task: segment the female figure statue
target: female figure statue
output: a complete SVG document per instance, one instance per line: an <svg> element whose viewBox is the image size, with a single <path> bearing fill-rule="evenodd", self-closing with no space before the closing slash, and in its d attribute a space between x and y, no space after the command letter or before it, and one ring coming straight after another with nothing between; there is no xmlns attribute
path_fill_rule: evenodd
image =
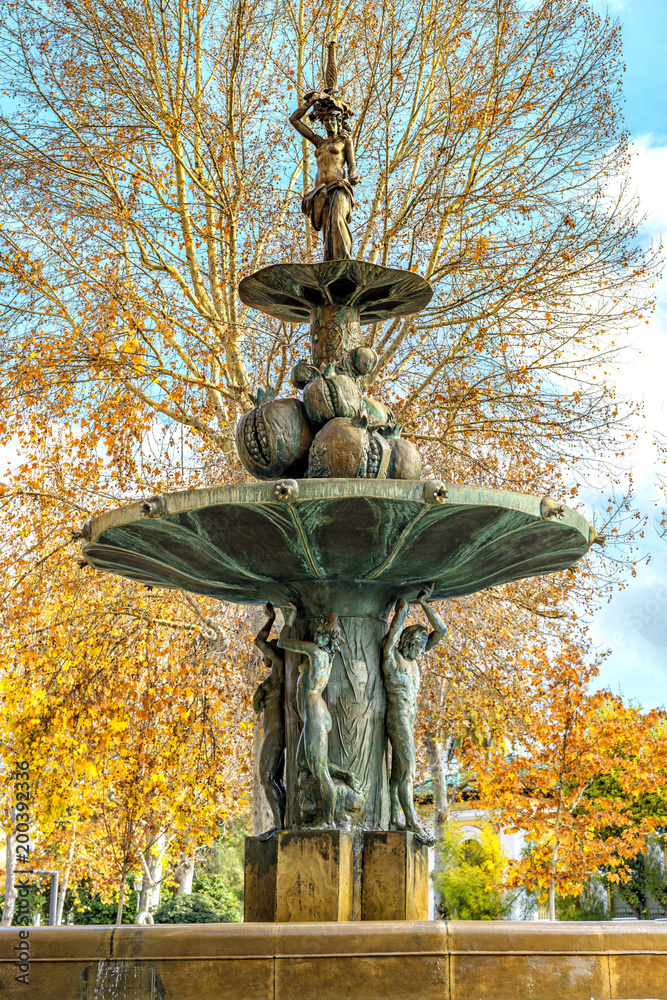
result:
<svg viewBox="0 0 667 1000"><path fill-rule="evenodd" d="M323 260L351 259L352 241L349 226L354 205L353 186L359 183L356 167L353 143L347 122L353 113L346 102L325 92L314 91L304 95L304 103L290 116L290 122L298 132L315 146L317 169L314 188L302 198L302 210L315 230L323 233L324 253ZM328 137L323 138L315 133L301 120L311 106L310 122L321 121Z"/></svg>
<svg viewBox="0 0 667 1000"><path fill-rule="evenodd" d="M334 655L342 646L342 637L335 613L330 613L319 620L314 630L314 642L288 638L297 613L297 608L291 607L277 643L282 648L303 654L304 658L299 665L299 676L296 693L298 711L304 723L297 748L296 765L299 771L309 771L318 782L324 813L321 826L331 828L335 827L337 790L331 776L339 778L354 786L354 775L329 764L328 755L328 735L332 726L332 720L326 702L322 696L330 677Z"/></svg>

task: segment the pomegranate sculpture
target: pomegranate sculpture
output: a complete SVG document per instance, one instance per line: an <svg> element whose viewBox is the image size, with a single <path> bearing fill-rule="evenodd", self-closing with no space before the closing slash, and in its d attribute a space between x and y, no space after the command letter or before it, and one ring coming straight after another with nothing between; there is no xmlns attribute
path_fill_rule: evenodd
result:
<svg viewBox="0 0 667 1000"><path fill-rule="evenodd" d="M385 478L391 456L390 446L381 435L367 429L367 420L365 415L354 420L338 417L330 420L317 434L310 449L307 478Z"/></svg>
<svg viewBox="0 0 667 1000"><path fill-rule="evenodd" d="M298 399L276 399L274 391L269 387L258 391L257 397L251 397L258 404L240 419L236 429L236 445L241 462L250 473L258 478L267 480L285 477L296 477L304 475L312 434L303 405Z"/></svg>
<svg viewBox="0 0 667 1000"><path fill-rule="evenodd" d="M419 451L414 443L400 437L401 425L396 425L395 430L386 438L391 450L391 455L387 475L388 479L409 480L419 480L421 475L421 457Z"/></svg>
<svg viewBox="0 0 667 1000"><path fill-rule="evenodd" d="M347 375L336 372L334 365L329 365L321 375L306 385L303 392L304 405L309 421L316 426L320 426L335 418L342 417L351 419L358 415L362 407L362 397L355 380Z"/></svg>
<svg viewBox="0 0 667 1000"><path fill-rule="evenodd" d="M394 415L390 409L380 401L371 397L364 397L363 401L364 407L368 416L368 425L370 430L377 430L387 437L391 437L396 426L396 421Z"/></svg>
<svg viewBox="0 0 667 1000"><path fill-rule="evenodd" d="M296 399L276 399L274 389L259 390L255 408L244 415L238 423L236 434L237 449L242 463L247 470L260 479L295 478L359 478L419 480L421 471L421 458L415 444L400 437L401 430L392 411L377 399L362 396L361 386L366 375L377 367L378 357L373 348L358 346L351 350L343 349L334 361L316 366L304 359L297 363L291 373L291 384L303 393L303 403Z"/></svg>

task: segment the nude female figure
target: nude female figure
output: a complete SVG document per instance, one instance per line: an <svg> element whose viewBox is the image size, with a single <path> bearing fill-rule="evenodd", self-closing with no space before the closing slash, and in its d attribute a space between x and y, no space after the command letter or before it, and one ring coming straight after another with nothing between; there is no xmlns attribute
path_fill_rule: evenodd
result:
<svg viewBox="0 0 667 1000"><path fill-rule="evenodd" d="M392 621L382 644L382 669L388 702L386 720L387 731L392 747L392 763L390 783L391 813L391 828L404 829L399 821L399 804L403 809L407 829L412 830L419 841L431 845L435 842L417 820L414 807L414 780L416 764L414 741L414 728L420 679L417 657L437 645L445 636L447 628L440 616L427 604L426 598L433 588L426 588L419 594L418 601L434 631L430 632L422 625L416 624L404 628L409 609L407 602L401 598L397 601Z"/></svg>
<svg viewBox="0 0 667 1000"><path fill-rule="evenodd" d="M286 800L286 791L283 779L285 745L284 698L284 654L279 650L277 640L268 640L275 618L275 610L271 604L266 604L267 621L255 638L254 643L264 656L266 665L271 671L268 677L258 685L253 700L253 707L256 714L263 713L264 738L260 752L259 775L273 818L274 826L265 836L284 828Z"/></svg>
<svg viewBox="0 0 667 1000"><path fill-rule="evenodd" d="M317 169L314 188L302 198L302 211L309 219L314 230L323 232L324 253L323 260L351 259L352 241L349 225L354 205L353 186L359 183L356 167L353 141L347 127L347 119L352 115L347 103L325 93L314 91L304 95L304 102L288 119L296 131L315 146ZM314 106L309 119L320 121L326 130L326 138L317 135L301 119Z"/></svg>
<svg viewBox="0 0 667 1000"><path fill-rule="evenodd" d="M298 711L304 723L297 749L296 762L298 771L309 771L318 782L324 811L321 827L332 829L335 825L336 797L337 793L332 777L341 778L349 784L354 786L354 777L351 773L331 765L328 759L328 735L332 726L332 719L325 701L322 696L330 677L334 655L342 646L342 636L338 627L337 617L334 613L324 616L314 628L314 642L288 638L296 617L297 609L292 606L277 643L282 648L303 654L304 658L299 665L299 675L296 694Z"/></svg>

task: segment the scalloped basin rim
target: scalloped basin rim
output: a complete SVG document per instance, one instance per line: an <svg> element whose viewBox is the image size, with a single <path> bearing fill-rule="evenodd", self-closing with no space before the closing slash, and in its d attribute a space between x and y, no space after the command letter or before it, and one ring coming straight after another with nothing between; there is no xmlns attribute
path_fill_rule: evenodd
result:
<svg viewBox="0 0 667 1000"><path fill-rule="evenodd" d="M298 481L299 491L296 505L308 500L361 496L366 497L378 497L424 503L424 481L347 479L307 479ZM165 504L165 515L189 512L218 504L235 503L278 503L274 494L276 482L270 481L201 488L160 495ZM468 505L492 505L524 512L540 519L540 499L528 494L448 483L443 483L449 495L437 506ZM147 517L143 509L149 497L123 505L89 520L91 542L110 527L127 524ZM592 529L583 515L564 505L564 517L555 523L566 524L579 530L588 540Z"/></svg>
<svg viewBox="0 0 667 1000"><path fill-rule="evenodd" d="M398 316L411 315L424 309L432 299L433 289L429 282L416 272L382 266L354 259L327 261L309 264L305 263L286 262L269 265L243 278L239 284L239 296L245 305L292 322L303 322L309 319L313 309L326 304L350 307L359 311L359 321L362 325Z"/></svg>

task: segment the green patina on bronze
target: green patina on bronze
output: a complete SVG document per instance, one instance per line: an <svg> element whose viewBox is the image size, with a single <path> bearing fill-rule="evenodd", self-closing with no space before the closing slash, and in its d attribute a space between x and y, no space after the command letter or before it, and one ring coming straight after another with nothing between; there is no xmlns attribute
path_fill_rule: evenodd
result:
<svg viewBox="0 0 667 1000"><path fill-rule="evenodd" d="M432 600L455 597L518 579L558 571L572 564L588 550L592 530L583 516L565 507L561 519L541 519L541 500L523 494L448 484L446 497L441 503L427 503L423 482L360 480L300 480L297 499L287 503L276 498L275 484L267 483L189 491L160 498L165 513L157 517L146 513L146 504L134 503L92 520L83 553L91 565L156 586L178 588L239 603L272 603L282 607L295 600L314 616L332 610L339 614L374 612L384 614L400 595L414 602L423 583L435 583Z"/></svg>
<svg viewBox="0 0 667 1000"><path fill-rule="evenodd" d="M366 828L388 828L390 813L387 761L386 699L381 669L381 650L390 610L399 597L414 603L424 586L434 585L429 599L448 599L521 578L563 570L588 551L592 532L583 516L564 507L561 517L544 518L541 500L521 494L449 484L445 487L433 483L366 480L300 480L295 494L284 500L277 484L267 483L189 491L126 506L91 521L83 554L91 565L154 586L180 589L238 603L267 603L298 607L294 638L311 637L314 624L324 613L337 613L344 644L335 656L324 696L335 723L329 737L329 759L335 767L352 771L365 788L366 805L358 820ZM296 754L302 723L295 701L300 656L287 651L285 669L287 825L300 825Z"/></svg>
<svg viewBox="0 0 667 1000"><path fill-rule="evenodd" d="M239 295L243 303L279 318L293 322L309 321L314 312L316 327L321 324L322 310L329 305L343 310L352 310L360 325L379 322L399 316L417 313L428 305L433 294L430 284L416 273L355 260L333 260L314 264L300 263L275 264L264 268L244 278L239 285Z"/></svg>

